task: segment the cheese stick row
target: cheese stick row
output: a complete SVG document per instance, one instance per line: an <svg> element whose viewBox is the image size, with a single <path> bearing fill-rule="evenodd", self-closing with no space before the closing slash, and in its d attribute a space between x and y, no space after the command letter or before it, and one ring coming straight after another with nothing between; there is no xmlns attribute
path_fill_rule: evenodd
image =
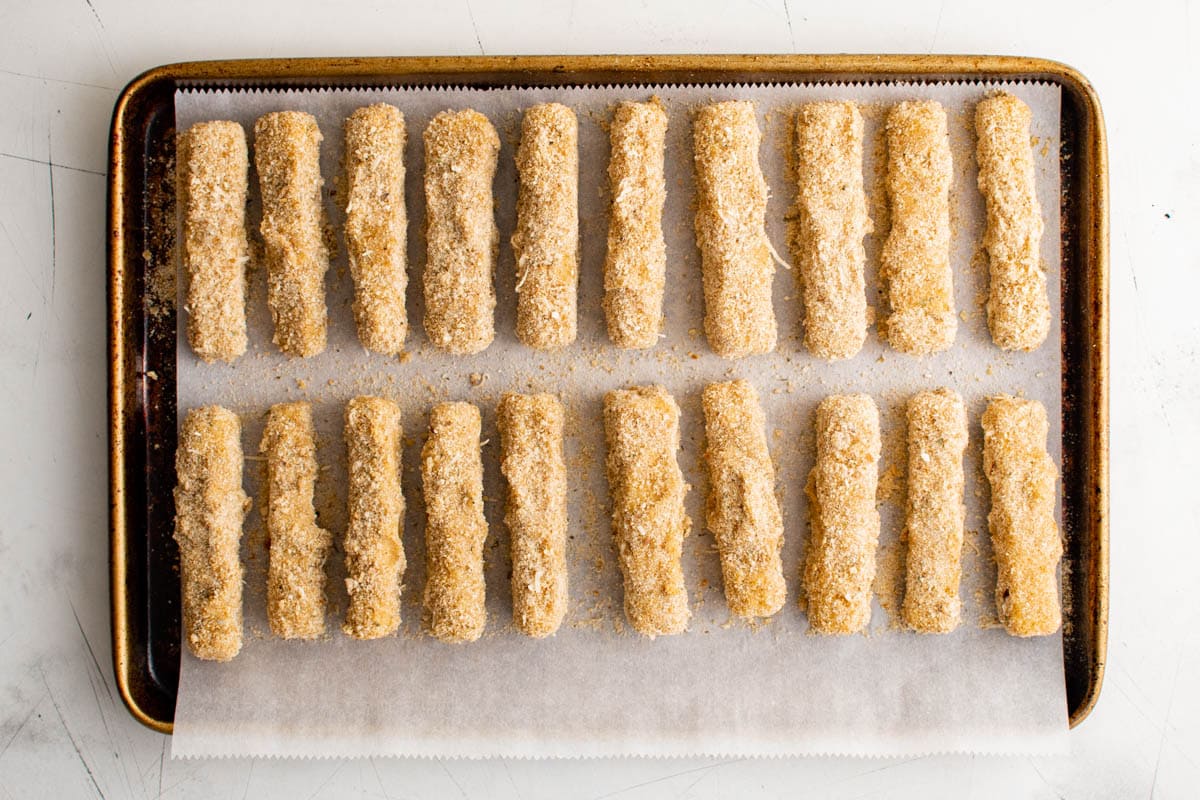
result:
<svg viewBox="0 0 1200 800"><path fill-rule="evenodd" d="M863 173L864 125L859 108L849 101L823 101L800 106L789 138L797 199L788 215L790 247L803 306L805 347L828 361L851 358L861 350L871 318L866 296L864 239L872 230ZM705 334L714 353L733 359L773 351L779 336L771 298L777 254L766 234L767 187L759 161L761 132L754 103L728 100L698 108L692 122L695 187L695 236L701 258ZM476 354L493 342L498 234L493 186L501 140L487 117L469 109L439 113L424 130L427 261L424 266L424 329L432 345L453 354ZM921 356L946 350L956 338L949 194L953 170L945 109L936 101L899 102L885 116L886 190L891 222L881 254L880 275L888 301L880 332L896 351ZM180 190L188 340L204 361L233 361L246 351L246 303L248 151L244 133L236 122L199 122L179 137ZM519 176L516 228L513 235L518 339L536 350L558 350L576 341L580 245L578 123L574 110L556 102L526 109L515 157ZM317 122L306 112L267 113L254 124L254 155L263 207L261 227L275 344L287 355L305 357L323 352L326 342L325 274L329 265ZM1051 318L1045 272L1038 258L1043 224L1036 190L1029 107L1010 93L997 92L976 107L978 185L987 209L983 246L989 265L988 323L995 345L1008 350L1034 350L1047 338ZM402 112L383 103L358 109L345 121L346 247L355 290L353 310L360 341L367 350L392 355L402 352L409 325L405 302L408 279L404 149L408 137ZM613 113L607 174L611 196L603 305L610 340L619 348L652 348L663 331L666 264L664 235L666 111L656 100L619 103Z"/></svg>
<svg viewBox="0 0 1200 800"><path fill-rule="evenodd" d="M242 571L239 553L242 523L250 502L242 490L241 426L236 414L214 405L190 412L183 422L177 455L176 540L180 545L186 638L196 657L229 661L241 648ZM554 634L566 613L566 474L562 451L564 408L552 395L505 395L498 412L504 473L509 486L507 523L512 536L514 617L518 628L534 638ZM420 457L426 515L426 579L424 602L427 629L437 638L452 642L477 640L485 626L483 547L488 532L483 507L479 408L469 403L442 403L431 412L429 436ZM345 408L349 517L344 546L348 605L342 631L357 639L373 639L395 634L401 622L400 594L406 563L402 540L405 503L401 487L402 432L399 407L389 399L365 396L353 398ZM316 523L314 491L318 471L311 405L299 402L274 405L268 413L261 449L266 463L264 516L268 535L267 616L272 633L284 639L316 639L326 634L327 597L325 567L333 537Z"/></svg>
<svg viewBox="0 0 1200 800"><path fill-rule="evenodd" d="M614 538L623 579L625 616L634 631L651 638L686 631L691 613L681 554L692 523L683 503L689 488L678 462L680 408L661 385L613 390L605 396L603 413ZM803 604L815 633L842 635L863 631L869 625L880 523L876 500L881 443L878 409L870 395L828 395L815 410L816 458L807 482L810 530L802 572ZM243 491L239 417L213 405L191 411L182 423L177 454L176 539L180 548L185 640L196 657L223 661L235 657L242 643L241 527L250 502ZM1047 451L1047 415L1038 402L1002 395L992 398L982 418L984 471L993 491L989 524L997 567L996 606L1001 622L1013 636L1052 635L1061 625L1057 569L1063 551L1055 518L1057 470ZM761 403L751 383L735 380L709 384L702 394L708 477L706 524L714 535L730 612L746 619L774 616L784 605L787 591L781 559L784 531ZM500 461L507 488L505 522L511 538L513 619L518 630L536 639L555 634L568 612L567 475L563 453L564 407L552 394L506 394L499 403ZM432 636L447 642L477 641L487 626L484 573L485 521L480 409L469 402L447 402L434 406L419 463L425 512L424 624ZM948 633L960 624L964 473L962 461L968 438L966 411L960 395L946 388L919 392L907 404L908 486L905 527L908 549L902 620L915 632ZM396 634L401 621L400 593L406 565L402 536L405 503L401 486L402 431L399 408L392 400L363 396L346 404L344 429L349 477L349 518L344 545L348 604L342 629L351 638L372 639ZM269 541L267 616L272 633L285 639L316 639L326 634L325 566L333 536L317 524L313 494L318 472L311 406L298 401L271 407L262 441L266 472L264 515Z"/></svg>

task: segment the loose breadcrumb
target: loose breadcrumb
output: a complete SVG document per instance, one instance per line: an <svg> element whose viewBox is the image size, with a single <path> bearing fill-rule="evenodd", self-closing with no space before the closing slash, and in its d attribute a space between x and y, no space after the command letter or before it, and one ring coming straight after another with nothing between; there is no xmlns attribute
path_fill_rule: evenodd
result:
<svg viewBox="0 0 1200 800"><path fill-rule="evenodd" d="M937 101L905 101L894 106L887 115L886 132L888 160L886 185L890 204L891 228L881 254L881 274L886 283L891 312L883 326L889 343L898 351L914 355L924 355L945 350L953 344L957 328L950 257L950 220L949 191L953 175L945 109Z"/></svg>
<svg viewBox="0 0 1200 800"><path fill-rule="evenodd" d="M660 386L645 386L607 392L604 403L604 420L608 450L607 470L613 507L613 530L624 580L624 608L630 626L647 637L680 633L686 629L690 614L681 561L683 540L692 526L683 505L688 488L675 457L680 447L679 408L669 393Z"/></svg>
<svg viewBox="0 0 1200 800"><path fill-rule="evenodd" d="M350 600L342 630L356 639L372 639L392 635L397 631L401 620L400 601L402 580L406 565L402 536L405 505L401 487L401 450L402 432L399 408L395 402L380 397L360 396L349 400L345 410L345 436L348 458L348 525L345 539L346 589Z"/></svg>
<svg viewBox="0 0 1200 800"><path fill-rule="evenodd" d="M240 422L235 413L216 405L192 410L186 416L180 431L176 456L177 485L175 491L176 517L174 537L179 547L184 640L196 658L228 662L240 652L243 635L242 584L244 575L240 560L240 543L244 521L250 502L242 487L243 457Z"/></svg>
<svg viewBox="0 0 1200 800"><path fill-rule="evenodd" d="M868 323L864 277L865 259L864 237L872 231L863 180L863 120L854 102L828 101L802 105L796 119L796 149L795 160L797 191L790 237L804 304L805 345L814 355L827 360L847 359L857 354L864 343Z"/></svg>
<svg viewBox="0 0 1200 800"><path fill-rule="evenodd" d="M704 327L711 349L720 356L730 359L773 351L778 334L772 304L772 289L775 267L764 224L768 192L758 158L761 137L753 102L731 101L701 107L694 121L694 151L697 198L695 232L701 254L705 309Z"/></svg>
<svg viewBox="0 0 1200 800"><path fill-rule="evenodd" d="M324 278L329 266L329 256L324 237L326 219L322 197L323 180L320 173L319 148L322 137L314 117L306 112L283 111L265 114L255 123L255 162L259 177L262 202L261 230L265 251L268 286L268 303L274 322L274 341L286 355L306 357L322 353L326 344L327 317Z"/></svg>
<svg viewBox="0 0 1200 800"><path fill-rule="evenodd" d="M1030 137L1031 111L1025 103L1009 93L1001 92L980 102L976 108L975 122L977 137L978 185L986 201L987 217L983 243L989 259L990 279L987 307L989 328L995 345L1006 350L1031 351L1040 346L1049 334L1050 315L1046 276L1041 266L1039 252L1043 223L1036 193L1034 164Z"/></svg>
<svg viewBox="0 0 1200 800"><path fill-rule="evenodd" d="M269 412L261 447L267 462L266 525L269 542L267 601L268 620L273 634L285 639L313 639L324 635L326 606L324 565L332 542L331 534L317 525L313 502L317 466L311 407L305 401L273 405Z"/></svg>
<svg viewBox="0 0 1200 800"><path fill-rule="evenodd" d="M908 546L905 594L902 609L903 619L910 628L923 633L947 633L957 628L962 613L959 592L965 508L963 502L964 482L963 455L968 439L965 407L960 396L949 388L918 392L907 403L908 483L906 526Z"/></svg>
<svg viewBox="0 0 1200 800"><path fill-rule="evenodd" d="M715 537L721 561L726 598L732 613L747 618L772 616L783 606L786 596L781 560L783 525L775 488L775 475L766 440L765 420L756 389L743 379L709 384L703 391L702 400L705 422L706 446L705 456L710 477L707 504L707 524Z"/></svg>
<svg viewBox="0 0 1200 800"><path fill-rule="evenodd" d="M355 286L354 312L359 339L367 350L390 355L398 354L403 350L408 324L405 303L407 280L405 181L404 150L407 141L404 115L394 106L380 103L355 110L345 121L345 164L347 197L345 231L348 259Z"/></svg>
<svg viewBox="0 0 1200 800"><path fill-rule="evenodd" d="M1021 637L1050 635L1059 629L1061 622L1057 569L1063 549L1055 517L1057 470L1046 449L1048 423L1045 409L1040 402L1003 395L992 398L981 420L984 433L984 469L991 487L991 508L988 518L997 569L996 603L999 617L1010 634Z"/></svg>
<svg viewBox="0 0 1200 800"><path fill-rule="evenodd" d="M579 241L578 206L578 136L576 114L569 108L556 102L532 106L524 113L520 144L516 155L519 183L516 227L512 240L516 270L517 314L517 336L525 345L542 350L560 349L575 341L577 330L577 296Z"/></svg>
<svg viewBox="0 0 1200 800"><path fill-rule="evenodd" d="M559 400L550 394L527 395L507 393L502 396L497 411L497 423L501 439L501 470L509 486L505 520L511 536L513 618L517 628L527 635L539 638L555 634L566 614L568 595L568 575L566 559L568 520L566 502L567 480L563 452L564 409Z"/></svg>
<svg viewBox="0 0 1200 800"><path fill-rule="evenodd" d="M864 629L869 622L880 520L875 504L881 443L878 412L872 397L857 394L827 396L818 406L816 417L816 463L805 486L810 505L810 540L805 561L804 582L807 595L807 612L812 630L826 634L850 634Z"/></svg>
<svg viewBox="0 0 1200 800"><path fill-rule="evenodd" d="M198 122L178 137L178 182L182 215L182 255L184 271L188 279L185 306L187 313L187 337L192 350L205 362L237 360L247 349L246 296L246 270L249 254L245 214L248 185L248 153L245 134L240 124L229 121Z"/></svg>
<svg viewBox="0 0 1200 800"><path fill-rule="evenodd" d="M498 249L498 230L494 219L493 184L500 144L497 132L485 116L471 109L456 112L446 111L435 116L424 131L427 259L424 275L425 314L424 325L429 340L440 349L456 354L476 353L486 348L494 339L494 310L496 302L493 281Z"/></svg>
<svg viewBox="0 0 1200 800"><path fill-rule="evenodd" d="M608 170L612 198L604 276L604 306L609 337L616 347L646 349L656 346L663 326L663 302L665 287L666 252L662 221L666 192L664 168L668 114L658 101L642 103L624 102L617 105L610 128L611 155Z"/></svg>
<svg viewBox="0 0 1200 800"><path fill-rule="evenodd" d="M426 583L424 595L427 628L434 637L447 642L474 642L482 635L486 621L483 549L487 534L487 525L483 512L481 447L480 443L481 419L479 409L470 403L452 402L435 405L431 413L429 437L422 451L421 469L426 509Z"/></svg>

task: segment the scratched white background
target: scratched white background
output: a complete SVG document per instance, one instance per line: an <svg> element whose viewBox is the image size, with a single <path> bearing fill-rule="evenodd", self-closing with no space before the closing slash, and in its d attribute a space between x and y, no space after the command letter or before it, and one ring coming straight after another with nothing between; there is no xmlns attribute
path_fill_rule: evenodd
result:
<svg viewBox="0 0 1200 800"><path fill-rule="evenodd" d="M723 4L685 0L667 2L511 3L461 0L373 3L355 11L327 2L216 0L174 9L169 3L120 0L0 1L0 446L0 783L0 797L488 797L722 797L726 796L1188 798L1200 783L1200 496L1195 487L1200 465L1200 109L1194 101L1200 58L1190 50L1200 27L1200 10L1183 3L992 2L987 9L937 2L847 4L773 0ZM1051 57L1077 66L1096 84L1106 111L1112 164L1112 623L1107 680L1098 709L1072 736L1070 757L1031 759L940 757L898 761L831 759L748 761L443 762L394 760L300 763L260 761L174 762L165 757L166 739L135 724L117 698L111 675L107 591L104 283L106 134L112 105L121 86L146 67L177 60L252 56L656 52L794 52L988 52Z"/></svg>

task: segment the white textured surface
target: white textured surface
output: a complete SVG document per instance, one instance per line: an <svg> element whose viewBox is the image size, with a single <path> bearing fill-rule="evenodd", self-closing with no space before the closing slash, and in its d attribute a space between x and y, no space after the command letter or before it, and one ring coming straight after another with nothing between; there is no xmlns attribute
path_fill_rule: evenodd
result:
<svg viewBox="0 0 1200 800"><path fill-rule="evenodd" d="M1193 583L1200 549L1200 503L1194 490L1200 443L1200 325L1195 310L1200 274L1195 222L1200 208L1200 116L1192 99L1199 64L1190 52L1199 23L1186 4L996 3L989 10L948 3L874 4L870 10L829 3L812 13L793 0L725 5L678 1L648 10L638 3L520 5L441 1L349 11L320 2L210 3L173 11L166 3L90 2L8 3L1 8L0 84L5 112L0 121L0 260L7 279L0 300L0 395L5 405L0 472L7 512L0 526L0 796L210 797L215 796L535 797L792 796L799 790L826 797L1190 797L1200 776L1200 612ZM994 52L1052 57L1079 67L1098 87L1110 135L1113 234L1112 623L1107 682L1097 711L1071 736L1072 756L1040 759L936 758L880 762L839 759L756 761L438 762L387 760L298 764L273 762L172 762L164 757L166 739L141 728L124 713L112 684L108 641L104 379L104 178L107 123L119 87L141 69L180 59L245 56L471 53L488 52Z"/></svg>

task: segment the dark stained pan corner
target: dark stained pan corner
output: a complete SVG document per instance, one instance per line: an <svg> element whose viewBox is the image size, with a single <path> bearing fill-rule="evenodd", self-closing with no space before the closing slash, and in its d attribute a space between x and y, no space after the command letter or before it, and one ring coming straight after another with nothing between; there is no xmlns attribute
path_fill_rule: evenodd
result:
<svg viewBox="0 0 1200 800"><path fill-rule="evenodd" d="M156 68L131 81L117 101L111 126L108 207L108 277L111 602L114 666L119 693L135 718L161 733L172 731L179 669L178 555L172 538L175 437L174 182L174 90L184 84L281 86L384 85L539 85L898 80L1045 80L1062 86L1063 507L1064 511L1064 665L1071 727L1083 722L1098 700L1105 667L1108 612L1108 179L1105 131L1098 99L1088 80L1071 68L1055 62L1020 57L868 55L586 56L285 59L180 63Z"/></svg>

